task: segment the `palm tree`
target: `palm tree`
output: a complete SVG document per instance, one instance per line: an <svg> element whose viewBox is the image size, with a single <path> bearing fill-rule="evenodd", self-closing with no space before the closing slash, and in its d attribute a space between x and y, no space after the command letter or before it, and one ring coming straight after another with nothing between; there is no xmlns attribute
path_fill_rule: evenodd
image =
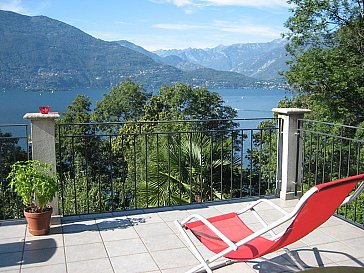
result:
<svg viewBox="0 0 364 273"><path fill-rule="evenodd" d="M230 182L232 169L236 175L236 168L240 163L240 159L231 154L232 137L228 138L218 137L215 132L208 135L205 133L187 132L189 133L175 133L156 137L149 143L153 143L153 149L149 149L148 156L148 170L144 178L143 182L139 184L138 193L139 202L145 203L149 206L163 206L197 202L210 201L218 199L223 199L226 195L229 187L226 182Z"/></svg>

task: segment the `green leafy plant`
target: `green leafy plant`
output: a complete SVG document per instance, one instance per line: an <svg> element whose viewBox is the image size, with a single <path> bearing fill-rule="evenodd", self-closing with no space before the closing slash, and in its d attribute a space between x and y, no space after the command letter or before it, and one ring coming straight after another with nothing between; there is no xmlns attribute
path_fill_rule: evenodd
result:
<svg viewBox="0 0 364 273"><path fill-rule="evenodd" d="M47 203L52 201L58 189L58 182L56 176L51 174L52 169L50 164L40 162L36 160L29 160L27 161L20 161L16 162L11 166L11 170L7 178L10 182L9 185L22 199L25 206L27 206L26 211L31 212L39 212L47 209Z"/></svg>

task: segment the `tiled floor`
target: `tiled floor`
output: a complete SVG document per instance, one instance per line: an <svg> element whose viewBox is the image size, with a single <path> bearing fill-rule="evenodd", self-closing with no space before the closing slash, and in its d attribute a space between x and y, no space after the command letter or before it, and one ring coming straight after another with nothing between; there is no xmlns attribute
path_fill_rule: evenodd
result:
<svg viewBox="0 0 364 273"><path fill-rule="evenodd" d="M197 260L191 253L173 223L175 219L182 219L191 214L198 214L207 217L243 208L248 202L234 202L229 202L186 206L160 210L133 211L133 214L120 213L93 215L62 218L62 224L52 226L50 235L34 237L27 233L25 222L0 222L0 272L13 273L17 272L30 273L34 272L69 273L115 273L152 272L173 273L184 272L198 264ZM296 258L307 267L354 266L364 268L364 231L332 216L328 222L306 237L290 246L291 251ZM213 272L227 272L266 273L283 272L280 268L269 263L256 261L247 263L235 263L218 268ZM280 251L267 255L269 259L280 264L293 265L286 252ZM296 204L296 200L286 201L274 199L272 201L288 211ZM264 206L260 210L262 215L271 220L276 219L276 212ZM255 219L247 216L244 220L253 227L259 227ZM205 254L210 254L201 244L197 243L199 249Z"/></svg>

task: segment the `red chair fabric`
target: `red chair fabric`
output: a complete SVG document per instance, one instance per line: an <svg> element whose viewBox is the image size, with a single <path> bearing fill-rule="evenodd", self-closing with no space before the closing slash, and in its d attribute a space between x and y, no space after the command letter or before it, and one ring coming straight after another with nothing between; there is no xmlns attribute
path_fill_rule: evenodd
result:
<svg viewBox="0 0 364 273"><path fill-rule="evenodd" d="M254 233L247 225L245 225L236 213L230 213L212 217L207 219L228 238L235 243ZM228 247L226 243L224 242L204 224L200 221L186 223L186 226L208 249L215 253L219 253ZM233 251L224 256L227 258L238 260L250 260L259 257L261 253L265 251L274 245L274 242L262 237L258 237L247 244L240 247L237 251Z"/></svg>
<svg viewBox="0 0 364 273"><path fill-rule="evenodd" d="M236 260L251 260L275 251L292 243L304 237L326 221L332 216L344 200L360 181L364 181L364 174L341 179L315 186L319 190L307 200L285 232L276 242L262 237L257 237L245 245L241 246L236 251L232 251L224 257ZM207 219L228 238L235 243L254 233L239 217L236 213L229 213L213 217ZM227 248L227 244L223 241L200 221L194 221L186 224L185 228L190 230L207 248L215 253L219 253Z"/></svg>

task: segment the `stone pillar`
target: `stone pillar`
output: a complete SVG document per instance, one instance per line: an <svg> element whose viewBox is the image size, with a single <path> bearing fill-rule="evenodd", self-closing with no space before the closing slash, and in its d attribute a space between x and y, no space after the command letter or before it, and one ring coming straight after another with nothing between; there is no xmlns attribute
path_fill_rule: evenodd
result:
<svg viewBox="0 0 364 273"><path fill-rule="evenodd" d="M23 118L31 121L31 127L32 159L47 163L51 165L54 173L56 172L56 161L55 138L55 120L61 116L55 112L51 112L47 114L35 113L29 113L25 114ZM51 203L53 210L53 215L59 215L58 204L58 197L57 195Z"/></svg>
<svg viewBox="0 0 364 273"><path fill-rule="evenodd" d="M291 108L273 108L272 111L278 114L278 116L282 121L283 128L280 129L282 133L278 139L278 148L281 154L278 158L278 170L277 179L281 181L280 196L281 199L286 200L296 198L295 191L296 184L301 180L301 172L299 172L297 168L302 165L302 142L299 142L298 134L298 120L304 118L304 114L311 111L307 109Z"/></svg>

